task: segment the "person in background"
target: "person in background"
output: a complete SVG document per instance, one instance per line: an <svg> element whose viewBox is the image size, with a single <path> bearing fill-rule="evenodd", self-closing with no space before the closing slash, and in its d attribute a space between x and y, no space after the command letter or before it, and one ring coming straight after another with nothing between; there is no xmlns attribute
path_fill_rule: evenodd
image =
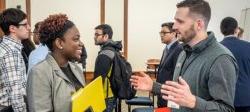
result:
<svg viewBox="0 0 250 112"><path fill-rule="evenodd" d="M3 36L2 41L0 44L0 99L0 105L1 111L27 112L27 106L25 101L26 91L25 92L27 79L24 57L22 55L22 50L23 46L21 42L23 40L28 39L29 35L30 25L28 24L27 15L22 11L18 9L12 8L11 8L4 10L0 15L0 24L1 28L4 33L4 38Z"/></svg>
<svg viewBox="0 0 250 112"><path fill-rule="evenodd" d="M250 112L250 94L249 96L250 90L250 69L249 71L250 65L250 56L249 51L250 47L250 43L246 41L242 40L241 40L236 36L238 36L237 32L238 28L238 23L235 18L230 17L226 17L221 21L220 30L221 28L221 33L225 36L221 43L222 44L230 50L233 54L237 61L238 67L239 65L238 79L236 84L236 88L234 104L236 110L234 111L239 112Z"/></svg>
<svg viewBox="0 0 250 112"><path fill-rule="evenodd" d="M81 60L79 62L82 64L83 74L85 77L86 80L86 65L87 53L85 45L82 46L82 51Z"/></svg>
<svg viewBox="0 0 250 112"><path fill-rule="evenodd" d="M82 49L82 53L80 63L82 64L82 68L85 69L86 69L86 65L87 53L85 45L81 46L84 47Z"/></svg>
<svg viewBox="0 0 250 112"><path fill-rule="evenodd" d="M36 46L39 46L41 42L40 43L39 29L42 23L42 21L38 22L35 24L35 27L32 33L33 38L33 42L34 42Z"/></svg>
<svg viewBox="0 0 250 112"><path fill-rule="evenodd" d="M131 81L133 86L138 90L144 90L151 91L156 94L162 94L163 99L168 100L168 104L171 108L172 112L207 112L211 111L218 112L234 112L234 103L233 105L235 91L235 87L238 68L237 64L235 59L229 50L222 45L216 41L215 35L211 32L207 32L207 28L209 21L211 17L211 10L208 2L201 0L184 0L177 4L177 10L174 18L175 22L173 28L179 36L178 35L179 40L183 42L183 50L180 54L177 61L173 77L173 81L166 81L165 84L154 83L150 82L146 75L142 72L141 75L132 76ZM177 105L180 105L179 109Z"/></svg>
<svg viewBox="0 0 250 112"><path fill-rule="evenodd" d="M174 32L173 27L174 22L166 22L168 23L163 23L161 26L161 33L160 31L161 42L166 45L163 51L163 52L159 66L158 71L156 82L163 84L168 80L168 81L173 79L173 75L175 67L176 62L179 54L182 50L182 46L181 45L177 40L177 34ZM162 107L166 107L167 105L167 101L163 99L161 95L158 95L157 100L157 105L159 108ZM151 81L152 84L153 82L153 80L149 80Z"/></svg>
<svg viewBox="0 0 250 112"><path fill-rule="evenodd" d="M72 94L81 88L83 88L85 84L85 80L82 74L82 70L76 63L72 63L71 61L80 60L82 52L82 47L83 43L80 40L80 35L79 31L72 21L68 20L68 17L64 14L54 14L45 19L40 27L39 31L41 43L47 46L51 52L47 55L46 59L35 65L29 72L27 85L27 96L29 108L30 112L72 112L72 103L71 98Z"/></svg>
<svg viewBox="0 0 250 112"><path fill-rule="evenodd" d="M28 39L26 39L22 40L23 49L22 50L22 55L25 63L26 69L26 73L27 73L29 66L29 58L28 58L31 52L35 49L35 45L34 44L30 39L29 37Z"/></svg>
<svg viewBox="0 0 250 112"><path fill-rule="evenodd" d="M107 49L110 47L114 49L118 52L122 49L122 45L120 41L112 41L113 31L110 25L106 24L102 24L95 27L95 36L94 34L95 45L99 45L101 49L98 53L98 55L95 62L94 77L95 78L99 77L97 76L102 76L104 80L103 79L104 89L104 94L106 98L106 107L107 105L106 111L108 112L112 112L116 105L117 104L115 96L113 96L112 90L109 88L112 86L106 78L111 68L113 61L114 55L115 57L115 52ZM106 86L109 85L109 87Z"/></svg>
<svg viewBox="0 0 250 112"><path fill-rule="evenodd" d="M240 27L238 27L237 30L237 37L241 39L243 38L244 29Z"/></svg>
<svg viewBox="0 0 250 112"><path fill-rule="evenodd" d="M173 78L174 69L176 64L179 53L182 51L182 47L177 40L177 35L173 28L173 22L167 22L169 23L164 23L160 26L162 27L161 30L160 34L161 40L163 44L166 44L166 46L163 52L162 56L158 70L158 73L156 81L164 85L165 81L171 81ZM158 98L157 103L158 107L166 107L167 105L167 101L163 99L162 99L161 95L158 95Z"/></svg>
<svg viewBox="0 0 250 112"><path fill-rule="evenodd" d="M39 22L35 24L35 29L33 31L33 39L35 44L39 46L38 47L30 53L28 60L28 70L29 72L31 68L38 63L45 59L49 51L49 50L46 45L41 43L40 40L39 29L42 24L42 22Z"/></svg>

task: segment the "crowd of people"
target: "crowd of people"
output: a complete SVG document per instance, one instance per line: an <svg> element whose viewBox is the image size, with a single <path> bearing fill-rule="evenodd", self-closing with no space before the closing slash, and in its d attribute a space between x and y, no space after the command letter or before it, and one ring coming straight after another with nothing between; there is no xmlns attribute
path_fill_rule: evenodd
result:
<svg viewBox="0 0 250 112"><path fill-rule="evenodd" d="M212 111L221 112L250 112L250 86L250 56L248 52L250 48L250 43L241 39L244 30L238 26L237 20L232 17L225 17L221 22L220 27L221 33L226 37L219 43L212 31L206 31L211 17L211 9L209 3L204 0L185 0L180 2L176 5L177 9L174 18L175 22L167 22L162 24L160 32L161 42L166 45L163 51L157 75L156 81L153 81L148 74L141 72L137 75L131 75L130 82L135 90L150 91L157 96L157 107L170 107L173 112L208 112ZM31 28L27 20L27 16L23 11L13 8L9 8L0 13L0 26L5 35L0 40L0 112L71 112L71 94L86 86L85 79L83 74L86 66L87 53L84 44L81 40L81 36L77 27L73 21L69 20L66 14L58 14L50 15L45 19L36 23L33 32L33 37L34 45L29 36ZM112 68L114 56L123 49L121 42L112 40L113 30L111 26L107 24L99 24L94 29L94 37L95 45L100 46L100 50L96 58L94 72L94 79L102 75L104 84L109 83L104 89L106 104L106 112L113 112L117 105L117 98L113 93L112 86L107 77ZM77 64L77 63L83 63L82 69ZM111 47L115 51L109 50L104 50Z"/></svg>

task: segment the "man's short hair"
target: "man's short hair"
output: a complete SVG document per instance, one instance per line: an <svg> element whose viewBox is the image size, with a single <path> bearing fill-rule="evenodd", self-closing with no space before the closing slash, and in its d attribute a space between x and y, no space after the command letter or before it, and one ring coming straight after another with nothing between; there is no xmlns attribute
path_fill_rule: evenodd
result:
<svg viewBox="0 0 250 112"><path fill-rule="evenodd" d="M164 23L160 26L163 27L167 27L168 28L170 32L174 32L173 25L175 24L172 22L166 22L168 23Z"/></svg>
<svg viewBox="0 0 250 112"><path fill-rule="evenodd" d="M229 35L233 35L234 34L236 29L237 29L238 25L237 21L235 21L237 20L231 17L227 17L225 18L221 21L220 27L221 33L225 36Z"/></svg>
<svg viewBox="0 0 250 112"><path fill-rule="evenodd" d="M202 18L205 22L205 29L206 29L210 20L211 16L211 9L209 3L203 0L185 0L181 2L176 5L178 9L179 8L185 7L189 8L189 15L193 17L198 17Z"/></svg>
<svg viewBox="0 0 250 112"><path fill-rule="evenodd" d="M110 25L106 24L102 24L95 27L96 31L97 29L102 30L104 35L107 34L109 37L109 39L112 39L113 33L113 31Z"/></svg>
<svg viewBox="0 0 250 112"><path fill-rule="evenodd" d="M0 26L5 35L9 35L10 34L9 27L11 25L17 26L18 27L20 22L27 18L27 16L24 12L19 9L14 8L10 8L5 10L0 14Z"/></svg>

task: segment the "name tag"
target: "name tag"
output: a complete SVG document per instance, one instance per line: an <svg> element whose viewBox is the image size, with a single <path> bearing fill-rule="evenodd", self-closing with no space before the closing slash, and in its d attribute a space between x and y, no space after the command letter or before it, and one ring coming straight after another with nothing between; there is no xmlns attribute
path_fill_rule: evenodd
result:
<svg viewBox="0 0 250 112"><path fill-rule="evenodd" d="M174 102L170 101L169 100L167 106L171 108L179 109L181 107L179 105ZM171 95L170 97L172 97Z"/></svg>

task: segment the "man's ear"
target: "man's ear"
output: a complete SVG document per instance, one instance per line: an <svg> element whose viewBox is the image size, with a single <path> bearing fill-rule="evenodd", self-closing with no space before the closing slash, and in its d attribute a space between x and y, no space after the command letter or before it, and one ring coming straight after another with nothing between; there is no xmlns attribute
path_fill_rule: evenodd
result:
<svg viewBox="0 0 250 112"><path fill-rule="evenodd" d="M9 32L11 33L15 33L17 28L16 26L12 25L10 25L9 28Z"/></svg>
<svg viewBox="0 0 250 112"><path fill-rule="evenodd" d="M56 48L61 49L63 49L63 43L62 39L58 38L56 38L55 41Z"/></svg>
<svg viewBox="0 0 250 112"><path fill-rule="evenodd" d="M200 19L198 19L196 23L197 27L196 27L199 32L201 30L204 29L205 25L204 21Z"/></svg>
<svg viewBox="0 0 250 112"><path fill-rule="evenodd" d="M103 36L104 40L108 40L109 39L109 35L107 34L106 34Z"/></svg>

